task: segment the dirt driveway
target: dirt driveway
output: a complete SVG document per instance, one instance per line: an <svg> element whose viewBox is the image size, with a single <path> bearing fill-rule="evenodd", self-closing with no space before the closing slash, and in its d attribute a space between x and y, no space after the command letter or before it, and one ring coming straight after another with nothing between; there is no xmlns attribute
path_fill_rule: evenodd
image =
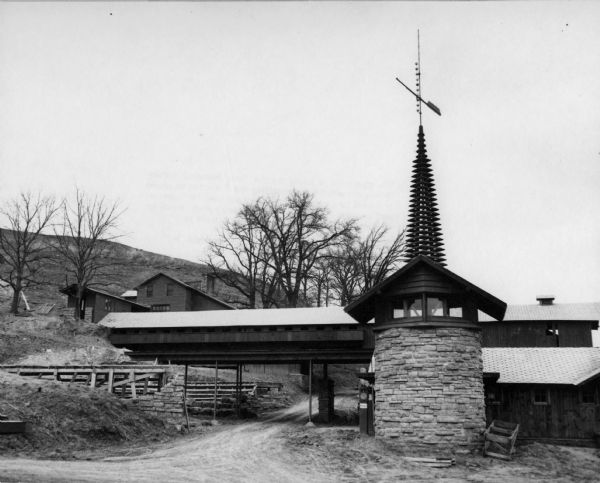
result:
<svg viewBox="0 0 600 483"><path fill-rule="evenodd" d="M165 447L126 456L116 456L90 461L65 461L16 458L0 458L0 482L11 481L58 482L72 481L83 482L106 482L129 481L156 483L174 481L182 482L191 481L232 481L292 482L319 481L324 476L320 469L312 471L303 465L298 465L294 460L294 456L285 446L283 435L284 430L294 426L302 426L300 421L306 413L305 404L299 404L266 420L235 425L222 425L207 434L191 435L187 438L170 444Z"/></svg>
<svg viewBox="0 0 600 483"><path fill-rule="evenodd" d="M327 427L306 428L304 424L307 406L306 401L266 420L218 426L207 433L191 434L183 440L156 447L137 448L117 456L91 455L92 460L63 461L16 458L0 458L0 482L114 482L127 481L161 483L166 482L304 482L317 483L322 482L443 481L598 481L600 458L598 450L583 448L566 448L536 444L525 447L519 451L514 461L506 462L475 456L459 462L453 468L435 469L409 462L396 453L388 451L375 439L360 437L355 427Z"/></svg>

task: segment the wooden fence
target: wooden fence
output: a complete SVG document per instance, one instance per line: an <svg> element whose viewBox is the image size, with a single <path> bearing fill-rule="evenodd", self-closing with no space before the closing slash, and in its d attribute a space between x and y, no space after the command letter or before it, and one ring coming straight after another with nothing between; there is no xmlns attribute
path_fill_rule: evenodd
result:
<svg viewBox="0 0 600 483"><path fill-rule="evenodd" d="M90 366L20 366L0 365L0 369L22 376L80 384L96 388L104 388L122 398L129 398L136 399L138 395L145 395L160 391L167 381L167 373L169 366L116 365Z"/></svg>

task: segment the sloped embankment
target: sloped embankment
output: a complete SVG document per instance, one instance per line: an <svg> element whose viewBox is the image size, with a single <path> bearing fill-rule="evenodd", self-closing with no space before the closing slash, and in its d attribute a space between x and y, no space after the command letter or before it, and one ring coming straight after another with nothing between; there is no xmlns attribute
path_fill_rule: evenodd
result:
<svg viewBox="0 0 600 483"><path fill-rule="evenodd" d="M175 429L157 418L147 415L103 390L93 389L72 384L26 378L0 371L0 412L12 419L19 419L28 422L28 431L23 435L0 435L0 453L18 455L26 454L55 457L67 457L75 451L86 450L138 441L149 442L166 440L175 434Z"/></svg>

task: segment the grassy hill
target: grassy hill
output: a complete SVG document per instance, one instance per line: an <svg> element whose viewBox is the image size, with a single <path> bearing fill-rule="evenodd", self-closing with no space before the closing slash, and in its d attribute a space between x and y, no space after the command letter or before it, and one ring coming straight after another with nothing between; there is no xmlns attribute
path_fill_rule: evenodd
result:
<svg viewBox="0 0 600 483"><path fill-rule="evenodd" d="M206 290L206 275L209 270L206 265L143 250L115 242L105 242L107 258L111 265L110 274L105 278L107 283L96 287L100 289L119 296L128 289L132 289L148 278L159 272L165 273L202 290ZM45 284L25 289L25 294L32 308L47 303L56 304L59 309L66 305L66 297L60 293L59 289L75 281L66 279L66 270L59 264L48 263L45 269ZM217 282L215 289L215 296L235 306L241 295L236 291ZM9 308L12 290L0 287L0 312L6 312ZM44 235L43 242L51 242L54 237L50 235Z"/></svg>

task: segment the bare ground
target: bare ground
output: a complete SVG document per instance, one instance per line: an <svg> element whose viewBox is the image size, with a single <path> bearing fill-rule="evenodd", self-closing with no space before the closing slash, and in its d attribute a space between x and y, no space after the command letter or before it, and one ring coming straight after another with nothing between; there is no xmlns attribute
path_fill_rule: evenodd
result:
<svg viewBox="0 0 600 483"><path fill-rule="evenodd" d="M148 482L178 481L271 482L389 482L401 480L414 481L599 481L600 451L589 448L573 448L536 444L520 447L511 463L473 455L458 461L455 467L443 469L434 469L410 462L375 439L360 436L354 426L305 427L307 400L259 421L220 425L202 433L194 431L185 438L160 444L140 446L126 449L105 450L79 454L85 461L63 461L0 457L0 481L49 482L106 482L125 481Z"/></svg>

